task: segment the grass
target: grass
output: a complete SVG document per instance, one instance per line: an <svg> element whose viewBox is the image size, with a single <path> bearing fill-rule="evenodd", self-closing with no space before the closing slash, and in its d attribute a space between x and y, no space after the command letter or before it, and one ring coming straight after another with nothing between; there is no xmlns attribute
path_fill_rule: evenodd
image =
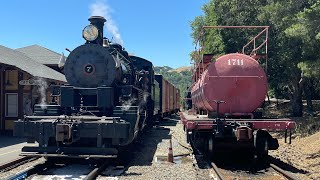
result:
<svg viewBox="0 0 320 180"><path fill-rule="evenodd" d="M296 123L296 127L293 133L297 135L296 136L304 137L309 136L315 133L320 131L320 103L319 101L315 101L313 102L314 110L314 117L310 116L307 112L306 103L304 103L303 112L303 117L291 117L291 106L290 102L282 103L280 103L277 107L275 103L272 103L264 108L264 116L270 118L289 118L295 121Z"/></svg>
<svg viewBox="0 0 320 180"><path fill-rule="evenodd" d="M310 136L311 135L315 133L320 131L320 118L318 117L307 117L303 118L303 117L296 120L295 119L296 123L296 127L295 132L302 137Z"/></svg>

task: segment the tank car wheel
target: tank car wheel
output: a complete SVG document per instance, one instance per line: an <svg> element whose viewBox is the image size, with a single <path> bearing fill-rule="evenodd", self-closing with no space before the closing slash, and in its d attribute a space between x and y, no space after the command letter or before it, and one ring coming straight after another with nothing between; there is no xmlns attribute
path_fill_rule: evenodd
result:
<svg viewBox="0 0 320 180"><path fill-rule="evenodd" d="M185 130L186 138L187 143L189 143L190 145L191 141L191 135L190 135L188 130Z"/></svg>
<svg viewBox="0 0 320 180"><path fill-rule="evenodd" d="M209 137L208 140L208 153L211 153L209 154L213 153L213 137Z"/></svg>
<svg viewBox="0 0 320 180"><path fill-rule="evenodd" d="M214 141L213 136L209 136L211 137L208 137L207 142L207 150L208 156L211 160L213 158L214 152Z"/></svg>
<svg viewBox="0 0 320 180"><path fill-rule="evenodd" d="M261 160L263 161L267 159L268 155L268 132L267 132L263 130L258 130L254 138L254 143L256 154L256 156L257 160Z"/></svg>

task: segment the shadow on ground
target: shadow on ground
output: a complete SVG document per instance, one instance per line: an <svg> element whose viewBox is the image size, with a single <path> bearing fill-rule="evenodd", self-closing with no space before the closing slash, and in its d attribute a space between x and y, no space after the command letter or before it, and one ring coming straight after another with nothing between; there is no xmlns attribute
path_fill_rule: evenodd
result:
<svg viewBox="0 0 320 180"><path fill-rule="evenodd" d="M26 139L25 138L21 138L9 136L0 136L0 148L3 148L8 146L15 145L17 144L26 142Z"/></svg>
<svg viewBox="0 0 320 180"><path fill-rule="evenodd" d="M159 121L160 126L176 126L176 125L180 120L180 116L176 115L171 115L173 116L163 118L160 122Z"/></svg>
<svg viewBox="0 0 320 180"><path fill-rule="evenodd" d="M297 168L293 166L278 159L273 157L269 156L269 160L271 164L272 163L285 170L288 171L295 173L306 174L310 173L310 172L303 170Z"/></svg>
<svg viewBox="0 0 320 180"><path fill-rule="evenodd" d="M213 158L210 160L216 164L218 168L232 172L236 172L237 174L244 175L244 176L249 175L249 178L251 174L253 177L265 174L271 168L270 163L277 165L279 167L284 170L293 173L306 174L310 173L309 172L299 169L278 159L276 159L270 156L266 159L262 161L255 161L252 154L248 151L243 150L231 151L227 151L229 150L223 152L215 153ZM203 169L207 169L209 168L205 165L201 166L202 162L201 163L201 158L197 159L199 165L200 162L200 164L199 168Z"/></svg>
<svg viewBox="0 0 320 180"><path fill-rule="evenodd" d="M267 163L263 162L255 162L252 153L251 153L247 150L241 150L233 151L229 150L231 151L226 151L217 153L213 156L212 160L219 168L232 171L243 171L255 174L260 172L258 171L264 170L270 167L271 166Z"/></svg>

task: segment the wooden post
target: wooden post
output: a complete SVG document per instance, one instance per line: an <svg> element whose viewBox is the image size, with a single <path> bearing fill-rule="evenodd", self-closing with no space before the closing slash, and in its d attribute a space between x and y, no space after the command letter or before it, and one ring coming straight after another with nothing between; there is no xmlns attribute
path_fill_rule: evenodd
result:
<svg viewBox="0 0 320 180"><path fill-rule="evenodd" d="M174 160L173 156L172 145L172 141L170 137L169 148L168 157L167 161L171 163L173 163L173 158Z"/></svg>
<svg viewBox="0 0 320 180"><path fill-rule="evenodd" d="M285 131L285 143L287 143L287 128Z"/></svg>
<svg viewBox="0 0 320 180"><path fill-rule="evenodd" d="M22 79L23 81L23 73L18 69L17 68L18 72L18 85L17 83L18 89L18 118L17 120L22 118L23 116L24 105L23 101L24 97L23 97L24 95L23 90L23 86L19 85L19 83Z"/></svg>
<svg viewBox="0 0 320 180"><path fill-rule="evenodd" d="M289 133L289 144L291 144L291 142L292 132L290 128Z"/></svg>
<svg viewBox="0 0 320 180"><path fill-rule="evenodd" d="M4 130L4 112L5 114L4 109L4 95L5 97L4 90L4 67L5 66L1 65L0 72L0 131Z"/></svg>

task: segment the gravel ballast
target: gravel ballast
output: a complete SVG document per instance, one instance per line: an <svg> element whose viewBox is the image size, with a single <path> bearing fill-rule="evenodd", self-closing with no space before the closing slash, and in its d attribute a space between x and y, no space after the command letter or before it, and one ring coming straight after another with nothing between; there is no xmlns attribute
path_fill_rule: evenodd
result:
<svg viewBox="0 0 320 180"><path fill-rule="evenodd" d="M208 169L200 169L197 165L197 163L192 154L192 148L186 142L183 126L180 122L178 117L173 117L175 118L162 121L158 127L155 127L144 134L138 150L134 154L128 168L121 176L117 176L120 180L147 179L210 179L210 173ZM168 153L170 139L171 137L174 159L174 163L166 162ZM99 177L99 179L108 179L111 177Z"/></svg>

